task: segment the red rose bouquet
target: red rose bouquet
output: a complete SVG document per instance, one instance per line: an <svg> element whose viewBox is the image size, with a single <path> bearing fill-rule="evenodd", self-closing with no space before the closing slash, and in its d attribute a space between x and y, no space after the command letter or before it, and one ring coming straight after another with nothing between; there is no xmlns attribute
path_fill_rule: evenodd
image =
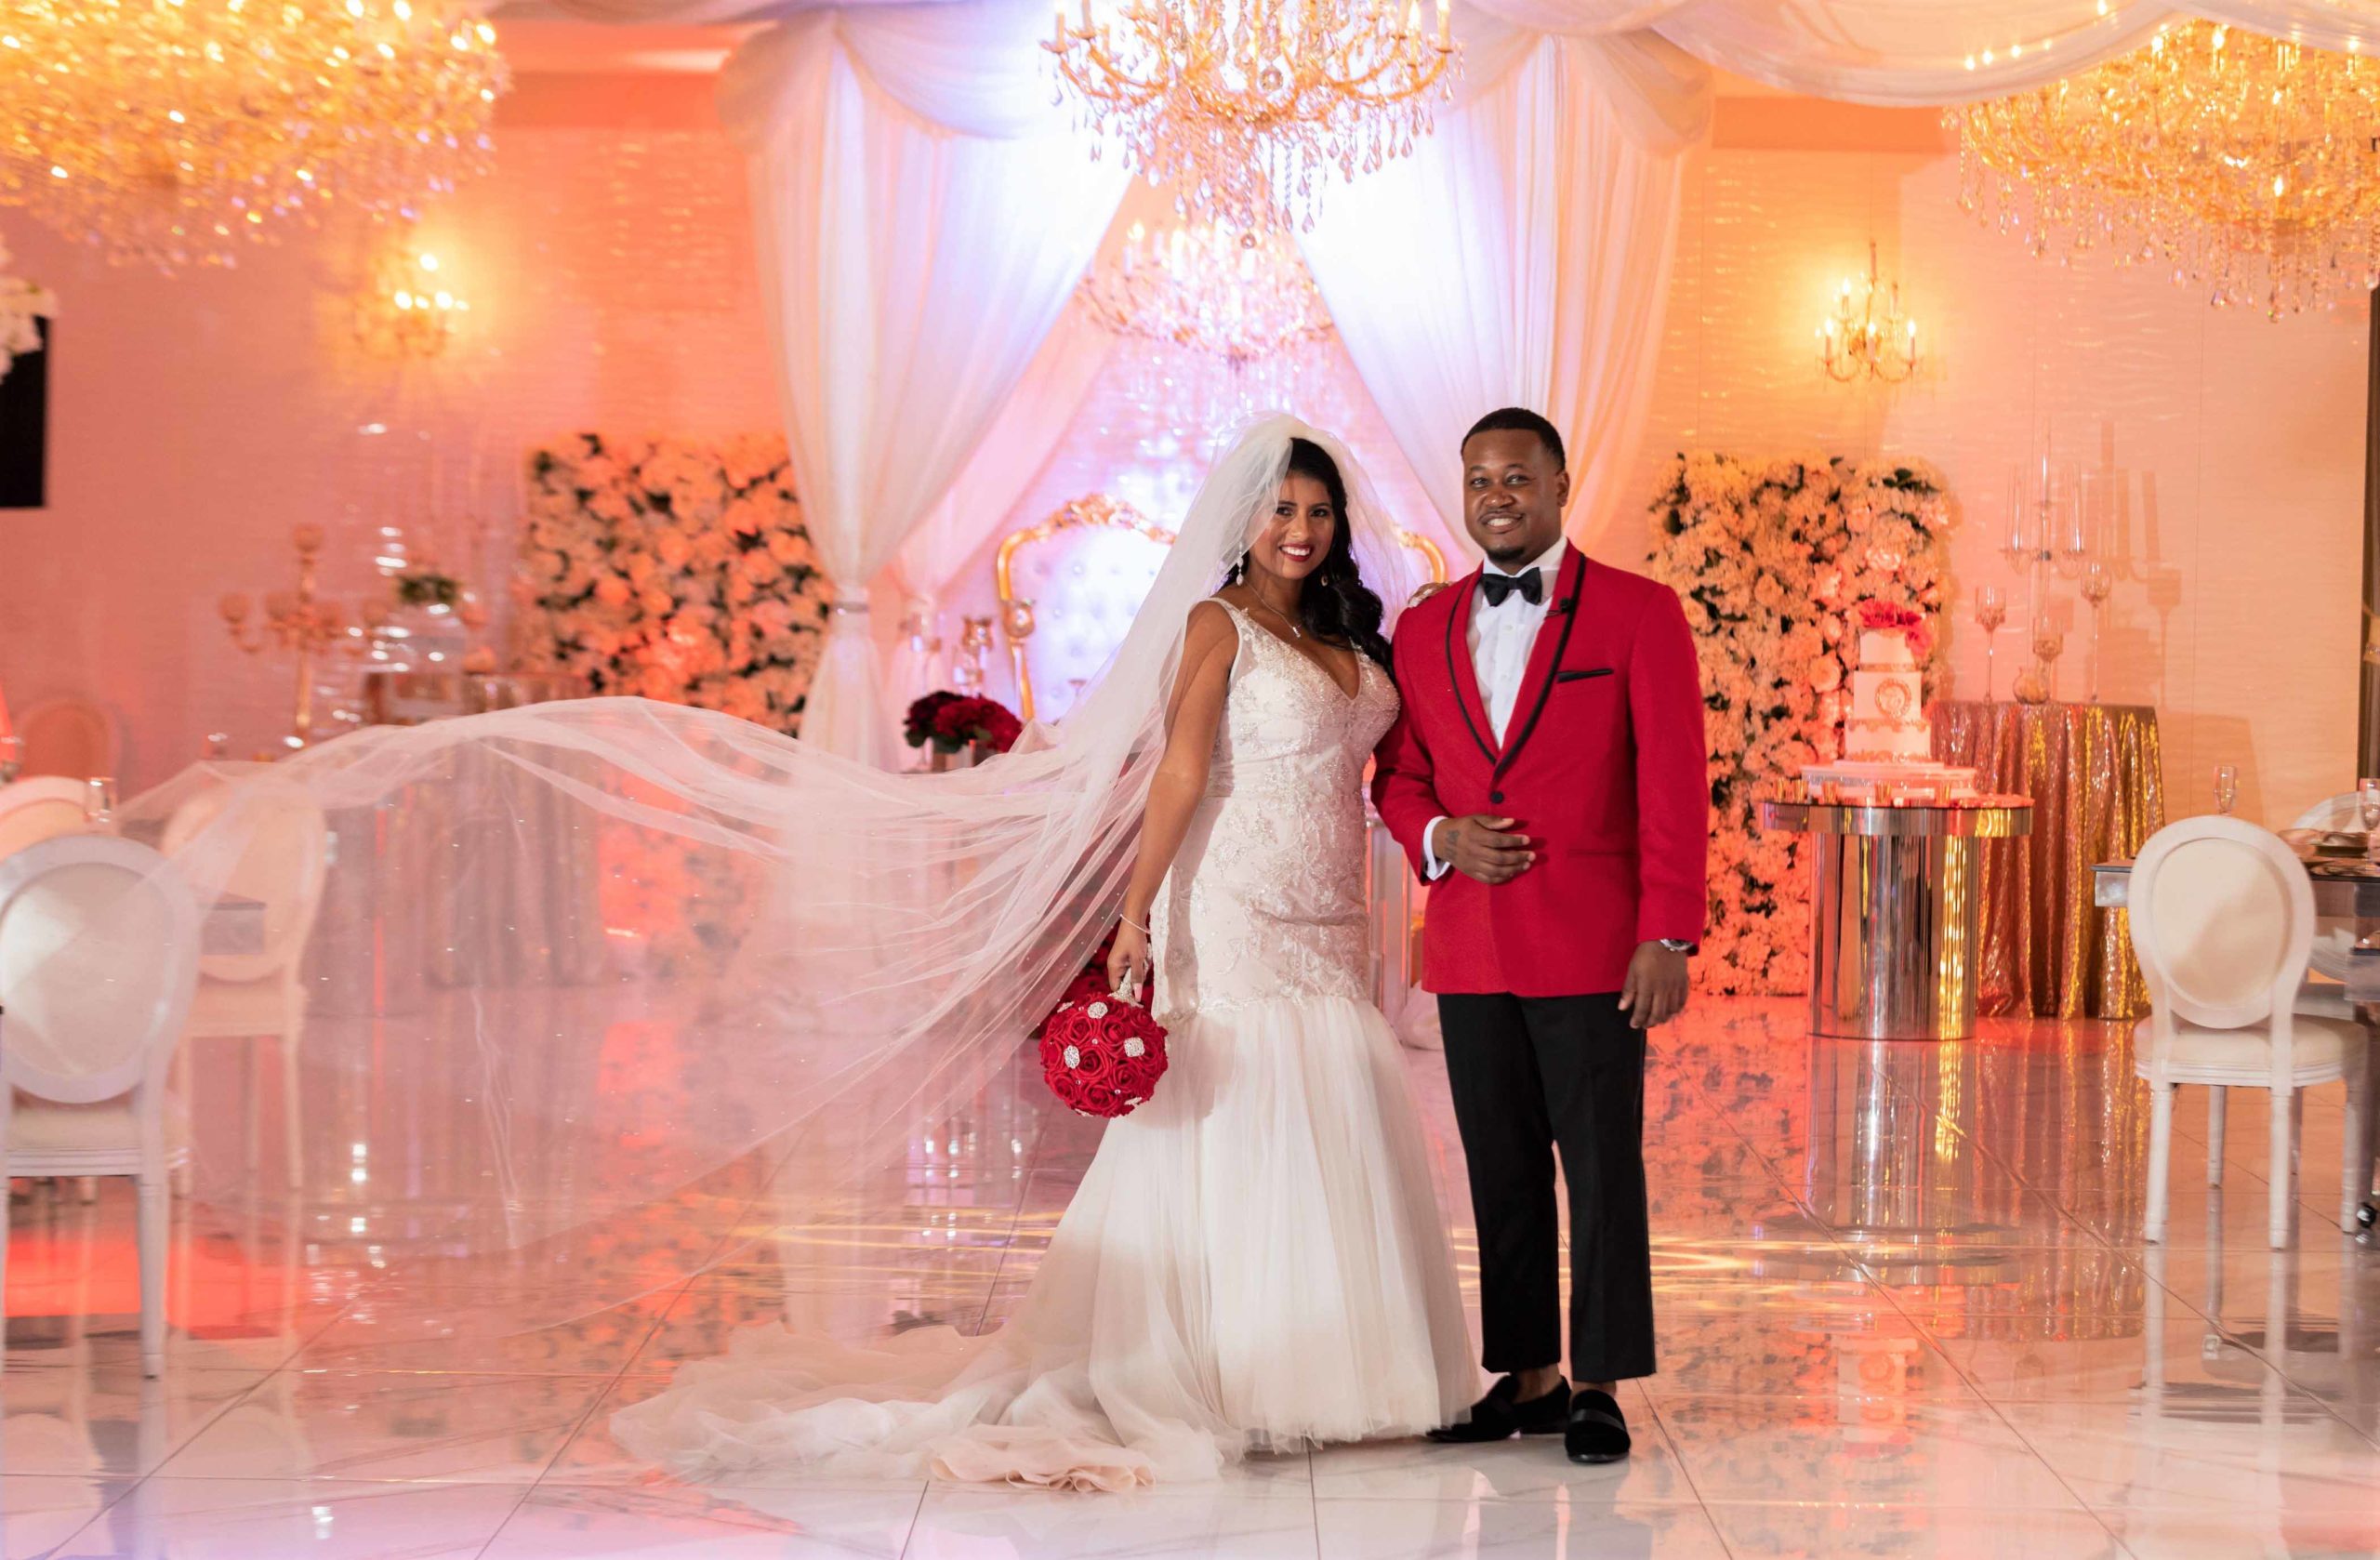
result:
<svg viewBox="0 0 2380 1560"><path fill-rule="evenodd" d="M1166 1032L1142 1006L1109 993L1105 968L1117 928L1111 928L1066 989L1056 1009L1031 1031L1039 1043L1046 1082L1061 1102L1081 1114L1109 1118L1126 1114L1147 1099L1167 1065Z"/></svg>
<svg viewBox="0 0 2380 1560"><path fill-rule="evenodd" d="M1023 731L1018 718L996 700L943 691L927 694L911 704L905 719L904 737L909 747L921 747L931 743L936 751L950 755L971 746L980 746L1000 753L1007 752Z"/></svg>
<svg viewBox="0 0 2380 1560"><path fill-rule="evenodd" d="M1167 1065L1166 1031L1144 1008L1122 998L1095 991L1085 1000L1066 1000L1045 1021L1039 1044L1046 1082L1060 1101L1081 1115L1110 1118L1124 1116L1150 1098Z"/></svg>

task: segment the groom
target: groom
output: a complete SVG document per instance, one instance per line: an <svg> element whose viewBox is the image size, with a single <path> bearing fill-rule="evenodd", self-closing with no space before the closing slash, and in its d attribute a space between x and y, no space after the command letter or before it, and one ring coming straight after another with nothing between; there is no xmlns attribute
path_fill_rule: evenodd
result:
<svg viewBox="0 0 2380 1560"><path fill-rule="evenodd" d="M1373 794L1379 811L1432 889L1426 909L1422 986L1438 995L1449 1088L1466 1158L1480 1247L1484 1367L1503 1376L1464 1421L1434 1434L1442 1442L1474 1442L1562 1430L1572 1461L1602 1463L1626 1456L1631 1443L1616 1384L1655 1369L1650 1263L1642 1136L1646 1034L1686 1005L1688 956L1704 925L1708 785L1697 655L1678 599L1666 586L1586 559L1562 538L1569 485L1560 433L1539 414L1511 407L1483 416L1462 442L1465 524L1486 567L1408 610L1395 633L1395 674L1404 708L1379 748ZM1571 1250L1570 1364L1581 1388L1574 1396L1563 1377L1554 1168L1557 1146L1569 1205Z"/></svg>

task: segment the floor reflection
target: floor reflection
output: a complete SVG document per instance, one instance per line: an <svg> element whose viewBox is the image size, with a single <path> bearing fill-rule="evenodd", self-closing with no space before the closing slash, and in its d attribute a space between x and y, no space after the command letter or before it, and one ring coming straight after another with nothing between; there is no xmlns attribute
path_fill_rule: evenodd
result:
<svg viewBox="0 0 2380 1560"><path fill-rule="evenodd" d="M1024 1067L880 1153L857 1123L825 1123L577 1231L492 1262L430 1262L487 1161L455 1126L407 1115L421 1100L349 1075L304 1074L309 1163L334 1167L293 1197L267 1174L236 1198L216 1188L177 1207L167 1376L139 1376L130 1203L116 1185L85 1205L72 1185L24 1188L11 1223L0 1554L536 1554L1233 1555L2301 1555L2380 1553L2380 1255L2334 1232L2320 1205L2341 1135L2336 1090L2315 1091L2305 1114L2306 1204L2291 1247L2265 1249L2262 1112L2234 1113L2222 1189L2205 1185L2203 1104L2178 1122L2169 1242L2140 1242L2147 1119L2121 1031L2091 1024L1996 1023L1972 1043L1936 1047L1810 1040L1792 1002L1712 1004L1659 1037L1646 1088L1662 1371L1627 1390L1641 1449L1619 1468L1576 1469L1542 1442L1462 1450L1396 1442L1250 1462L1222 1486L1115 1500L906 1484L821 1488L793 1474L741 1489L691 1489L623 1460L603 1429L609 1414L757 1321L868 1337L934 1323L979 1330L1014 1305L1098 1141L1098 1127L1054 1107ZM1464 1184L1437 1060L1412 1057L1442 1196ZM650 1067L683 1045L660 1021L613 1039ZM660 1166L628 1142L603 1195ZM1476 1282L1467 1209L1448 1204L1467 1285ZM840 1173L827 1206L787 1199L825 1166Z"/></svg>

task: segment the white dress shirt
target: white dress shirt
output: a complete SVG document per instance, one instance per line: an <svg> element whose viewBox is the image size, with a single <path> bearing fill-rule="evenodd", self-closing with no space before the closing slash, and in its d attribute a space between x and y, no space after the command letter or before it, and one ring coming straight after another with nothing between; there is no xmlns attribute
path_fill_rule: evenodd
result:
<svg viewBox="0 0 2380 1560"><path fill-rule="evenodd" d="M1472 605L1465 637L1481 698L1486 707L1490 728L1501 746L1516 703L1538 632L1553 606L1567 541L1559 539L1550 549L1519 569L1505 570L1492 561L1484 562L1483 573L1516 575L1534 568L1540 572L1541 594L1535 603L1516 592L1509 593L1501 604L1490 606L1483 594ZM1443 816L1434 819L1425 831L1423 853L1428 881L1441 878L1449 867L1434 853L1435 830Z"/></svg>

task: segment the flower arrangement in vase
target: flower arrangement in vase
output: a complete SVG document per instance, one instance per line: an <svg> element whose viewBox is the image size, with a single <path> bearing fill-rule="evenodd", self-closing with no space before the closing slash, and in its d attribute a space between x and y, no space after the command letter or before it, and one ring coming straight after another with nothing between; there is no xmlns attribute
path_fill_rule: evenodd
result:
<svg viewBox="0 0 2380 1560"><path fill-rule="evenodd" d="M932 766L937 771L971 766L985 757L1008 751L1023 731L1017 716L996 699L939 690L911 703L905 721L904 736L909 747L932 749Z"/></svg>

